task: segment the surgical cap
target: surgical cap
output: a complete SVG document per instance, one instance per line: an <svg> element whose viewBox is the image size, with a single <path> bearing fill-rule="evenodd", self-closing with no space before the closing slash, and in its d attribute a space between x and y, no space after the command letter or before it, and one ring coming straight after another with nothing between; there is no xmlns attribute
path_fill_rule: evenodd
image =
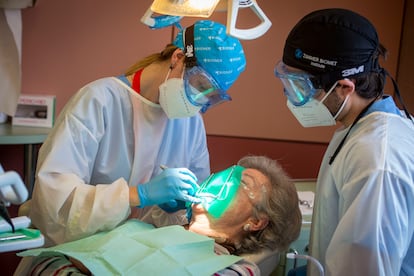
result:
<svg viewBox="0 0 414 276"><path fill-rule="evenodd" d="M287 65L303 70L315 76L324 75L324 79L320 82L334 82L337 80L353 76L361 75L373 71L378 72L380 69L378 62L379 39L375 28L368 19L354 12L343 9L323 9L311 13L302 18L291 31L286 40L283 55L283 62Z"/></svg>
<svg viewBox="0 0 414 276"><path fill-rule="evenodd" d="M211 75L223 91L228 90L238 77L244 70L246 65L246 61L243 48L239 40L226 34L226 27L219 23L207 20L196 21L194 25L194 53L198 64ZM174 40L173 44L185 51L185 45L183 33L185 32L185 29L179 32Z"/></svg>

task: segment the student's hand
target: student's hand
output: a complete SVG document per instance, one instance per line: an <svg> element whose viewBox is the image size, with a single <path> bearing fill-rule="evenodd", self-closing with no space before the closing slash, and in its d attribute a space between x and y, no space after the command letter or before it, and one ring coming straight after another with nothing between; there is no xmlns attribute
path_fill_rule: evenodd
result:
<svg viewBox="0 0 414 276"><path fill-rule="evenodd" d="M190 202L199 203L200 199L194 197L195 193L198 189L197 178L191 171L186 168L169 168L164 170L161 174L155 177L146 183L138 185L137 189L140 202L139 208L152 205L156 205L172 201L173 200L181 200L185 202Z"/></svg>

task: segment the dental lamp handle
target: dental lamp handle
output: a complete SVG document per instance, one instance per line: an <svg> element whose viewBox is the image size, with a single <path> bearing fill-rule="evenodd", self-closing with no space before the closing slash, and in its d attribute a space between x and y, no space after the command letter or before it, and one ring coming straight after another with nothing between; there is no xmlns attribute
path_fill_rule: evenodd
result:
<svg viewBox="0 0 414 276"><path fill-rule="evenodd" d="M245 40L250 40L255 39L261 36L268 31L272 24L269 18L265 14L261 8L260 8L255 0L251 0L245 1L240 4L241 0L228 0L228 12L227 18L228 34L237 38ZM258 17L261 21L261 23L255 27L248 29L240 29L236 28L236 24L238 12L239 8L244 8L249 6Z"/></svg>

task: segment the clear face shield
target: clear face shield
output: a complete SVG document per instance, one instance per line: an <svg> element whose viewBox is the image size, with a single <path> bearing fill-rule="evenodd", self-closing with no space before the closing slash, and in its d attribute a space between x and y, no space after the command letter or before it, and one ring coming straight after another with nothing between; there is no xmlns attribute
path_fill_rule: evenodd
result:
<svg viewBox="0 0 414 276"><path fill-rule="evenodd" d="M201 198L202 202L201 203L205 210L215 218L220 218L223 214L228 208L237 194L237 192L242 182L242 174L245 169L246 168L236 165L227 169L213 174L206 180L201 184L199 189L196 193L197 197Z"/></svg>
<svg viewBox="0 0 414 276"><path fill-rule="evenodd" d="M185 91L186 95L191 103L196 106L201 106L201 112L206 112L209 108L218 104L222 102L231 100L231 98L225 91L221 90L216 82L211 75L207 73L204 69L199 66L194 66L189 68L185 68L184 77L184 83Z"/></svg>
<svg viewBox="0 0 414 276"><path fill-rule="evenodd" d="M296 72L290 71L284 63L281 60L277 65L274 71L276 77L277 77L282 81L284 88L284 92L290 103L296 106L301 106L307 103L310 99L314 97L318 90L323 89L317 83L316 78L308 73L302 72Z"/></svg>

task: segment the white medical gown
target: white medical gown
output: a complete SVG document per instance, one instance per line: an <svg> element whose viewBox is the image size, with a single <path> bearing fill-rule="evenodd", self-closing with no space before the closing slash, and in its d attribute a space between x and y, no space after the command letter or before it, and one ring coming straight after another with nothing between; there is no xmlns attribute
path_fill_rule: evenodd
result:
<svg viewBox="0 0 414 276"><path fill-rule="evenodd" d="M380 111L374 111L362 118L352 129L343 147L332 164L327 163L348 129L343 129L336 132L325 154L318 177L315 207L313 217L311 240L311 255L319 260L325 267L325 275L374 275L378 276L403 275L414 275L414 123L398 114ZM387 105L394 104L389 96ZM319 275L315 269L311 275Z"/></svg>
<svg viewBox="0 0 414 276"><path fill-rule="evenodd" d="M53 129L40 149L37 167L37 174L30 211L30 217L34 225L53 243L61 243L88 236L98 231L111 229L127 219L131 211L129 204L129 186L135 186L146 182L161 172L160 164L170 167L185 167L194 172L201 182L210 174L209 158L203 121L200 114L190 118L169 120L160 106L145 99L117 78L104 78L86 85L68 102L62 111ZM168 214L155 206L138 209L137 217L156 226L185 223L185 211Z"/></svg>

